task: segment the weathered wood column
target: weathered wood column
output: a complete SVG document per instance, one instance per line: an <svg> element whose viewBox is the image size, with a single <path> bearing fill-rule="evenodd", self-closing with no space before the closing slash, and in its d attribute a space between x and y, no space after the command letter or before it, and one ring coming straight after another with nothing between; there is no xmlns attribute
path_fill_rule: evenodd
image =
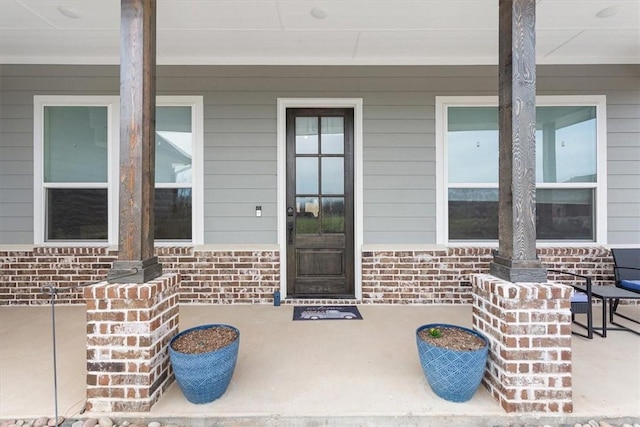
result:
<svg viewBox="0 0 640 427"><path fill-rule="evenodd" d="M108 282L131 283L144 283L161 275L162 268L154 254L155 121L156 13L156 0L121 0L120 109L120 164L119 205L119 255L108 275ZM126 275L132 271L136 271L135 275Z"/></svg>
<svg viewBox="0 0 640 427"><path fill-rule="evenodd" d="M535 10L536 0L499 0L499 250L490 266L491 275L512 282L546 282L546 273L536 255L535 172L536 90L535 39Z"/></svg>

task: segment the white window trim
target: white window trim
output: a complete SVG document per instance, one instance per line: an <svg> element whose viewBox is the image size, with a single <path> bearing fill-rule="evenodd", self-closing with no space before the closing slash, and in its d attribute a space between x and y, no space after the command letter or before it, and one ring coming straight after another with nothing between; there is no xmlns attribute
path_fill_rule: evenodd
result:
<svg viewBox="0 0 640 427"><path fill-rule="evenodd" d="M41 96L35 95L34 100L34 244L50 246L86 246L107 245L111 242L117 242L117 226L118 220L117 203L118 197L117 187L113 182L117 182L118 170L119 133L118 129L119 117L119 97L115 96ZM44 143L44 133L43 128L44 108L48 106L91 106L106 107L108 116L108 132L107 151L108 173L106 187L108 191L108 241L75 240L71 241L56 241L50 242L45 240L45 202L44 161L43 155ZM71 184L67 188L81 187L79 185ZM100 183L94 187L101 187Z"/></svg>
<svg viewBox="0 0 640 427"><path fill-rule="evenodd" d="M95 246L117 246L119 233L119 142L120 130L119 111L120 113L119 96L84 96L34 95L34 244L45 246L78 246L82 247ZM106 187L108 191L108 241L74 240L45 241L45 197L43 149L44 145L43 114L45 106L104 106L108 108L108 174ZM204 181L204 161L203 156L204 135L203 96L157 96L156 106L192 106L192 118L194 151L192 181L192 240L157 240L155 246L174 246L183 242L190 245L202 245L204 238ZM70 184L69 188L79 187L78 185Z"/></svg>
<svg viewBox="0 0 640 427"><path fill-rule="evenodd" d="M156 96L156 107L161 106L192 106L193 155L192 160L192 181L190 186L192 190L192 240L155 240L155 246L175 246L180 244L195 245L202 245L204 242L204 191L203 187L204 183L204 133L203 96ZM156 188L163 188L169 187L174 188L179 187L174 184L170 185L156 184Z"/></svg>
<svg viewBox="0 0 640 427"><path fill-rule="evenodd" d="M278 178L277 201L278 212L277 219L278 229L277 233L280 256L280 289L282 298L286 297L287 288L286 265L286 130L286 108L353 108L354 112L354 244L355 298L359 300L362 298L362 273L363 213L363 105L362 98L278 98L277 103L277 174Z"/></svg>
<svg viewBox="0 0 640 427"><path fill-rule="evenodd" d="M546 246L607 245L607 156L606 95L549 95L536 97L536 106L596 106L597 144L597 176L595 206L595 221L596 233L594 242L574 241L538 242L538 246ZM453 106L481 107L486 106L498 106L498 96L451 96L436 96L436 201L437 205L436 226L436 244L449 245L448 228L447 178L448 174L447 163L447 146L446 141L448 117L447 108ZM460 242L456 241L452 244L497 246L497 241L470 241ZM551 183L537 183L536 188L552 188L561 186ZM572 184L573 188L594 188L593 184ZM497 188L496 183L488 185Z"/></svg>

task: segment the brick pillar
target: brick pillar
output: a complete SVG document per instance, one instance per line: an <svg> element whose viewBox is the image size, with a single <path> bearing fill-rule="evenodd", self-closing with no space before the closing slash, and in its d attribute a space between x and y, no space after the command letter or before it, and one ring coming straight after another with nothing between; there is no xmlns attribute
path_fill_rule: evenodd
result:
<svg viewBox="0 0 640 427"><path fill-rule="evenodd" d="M173 380L167 349L169 340L177 333L179 314L177 290L180 280L177 274L166 274L143 284L110 284L105 282L83 289L87 307L87 411L92 412L148 412Z"/></svg>
<svg viewBox="0 0 640 427"><path fill-rule="evenodd" d="M560 284L550 283L514 283L502 280L490 275L472 275L474 297L473 308L473 323L475 328L485 334L491 340L488 367L482 382L506 412L530 412L569 413L573 412L572 387L570 300L571 288Z"/></svg>

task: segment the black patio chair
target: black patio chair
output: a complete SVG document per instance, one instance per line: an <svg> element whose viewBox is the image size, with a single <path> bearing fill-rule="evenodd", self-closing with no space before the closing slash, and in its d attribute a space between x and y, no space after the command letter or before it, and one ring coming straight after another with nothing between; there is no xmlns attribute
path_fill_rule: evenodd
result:
<svg viewBox="0 0 640 427"><path fill-rule="evenodd" d="M614 267L615 285L620 288L640 294L640 248L612 248L611 251L614 261ZM617 312L619 299L615 299L611 307L612 313L631 321L635 323L640 323L640 322Z"/></svg>
<svg viewBox="0 0 640 427"><path fill-rule="evenodd" d="M593 320L593 310L592 281L590 277L565 271L551 269L547 271L563 275L571 276L582 280L577 284L575 280L570 284L574 289L571 299L571 318L573 323L585 329L587 333L582 333L572 330L572 334L582 336L589 339L593 338L594 331ZM586 324L579 321L576 317L577 314L586 314Z"/></svg>

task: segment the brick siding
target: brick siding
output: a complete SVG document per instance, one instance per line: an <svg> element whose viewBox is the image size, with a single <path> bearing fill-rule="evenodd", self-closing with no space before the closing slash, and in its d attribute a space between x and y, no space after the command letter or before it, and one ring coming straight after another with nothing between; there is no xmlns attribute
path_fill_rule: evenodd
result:
<svg viewBox="0 0 640 427"><path fill-rule="evenodd" d="M572 391L571 327L570 301L572 287L551 283L511 283L489 275L473 275L474 296L473 311L474 328L485 334L491 342L488 365L482 382L506 412L545 412L568 413L573 412Z"/></svg>
<svg viewBox="0 0 640 427"><path fill-rule="evenodd" d="M493 249L478 247L454 247L431 250L399 251L365 251L362 256L362 300L357 302L368 304L470 304L472 300L471 274L488 273ZM196 250L190 247L163 247L155 249L164 272L180 274L181 282L178 292L180 303L234 304L272 304L274 291L279 288L280 274L280 256L278 251L226 251ZM66 287L104 280L113 261L117 259L117 251L104 248L68 248L38 247L31 250L0 250L0 305L32 305L47 304L50 295L42 292L42 286ZM613 284L613 265L609 249L600 247L539 248L538 253L544 267L569 270L594 277L594 284ZM84 303L84 298L80 290L58 293L57 300L59 304ZM299 303L299 300L285 300L283 304ZM308 305L315 302L304 300Z"/></svg>
<svg viewBox="0 0 640 427"><path fill-rule="evenodd" d="M116 412L148 412L172 382L173 378L167 349L170 339L178 333L179 311L177 292L180 280L177 274L166 274L145 284L111 284L104 282L83 288L87 309L87 411L107 413Z"/></svg>

